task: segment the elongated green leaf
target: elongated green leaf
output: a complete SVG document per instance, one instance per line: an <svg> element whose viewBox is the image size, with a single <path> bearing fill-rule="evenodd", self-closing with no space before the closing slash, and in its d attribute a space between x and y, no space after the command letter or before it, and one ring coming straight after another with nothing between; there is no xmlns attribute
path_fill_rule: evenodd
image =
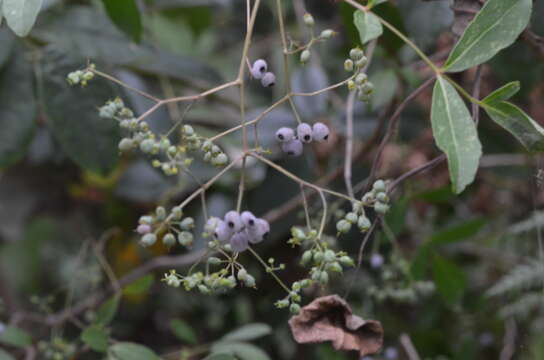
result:
<svg viewBox="0 0 544 360"><path fill-rule="evenodd" d="M490 103L499 102L507 100L516 94L520 89L520 81L514 81L509 83L508 83L492 92L487 97L482 100L483 102Z"/></svg>
<svg viewBox="0 0 544 360"><path fill-rule="evenodd" d="M32 28L40 11L43 0L3 0L2 7L3 14L9 27L19 36L26 36Z"/></svg>
<svg viewBox="0 0 544 360"><path fill-rule="evenodd" d="M66 155L81 167L95 173L106 174L113 170L117 162L119 153L118 148L118 143L120 139L120 130L116 121L99 117L97 108L117 95L112 84L104 81L97 80L91 81L84 89L80 86L70 86L66 80L67 74L81 67L86 62L82 59L78 60L69 57L61 51L50 49L45 52L44 57L43 75L44 97L48 123L54 135L59 142Z"/></svg>
<svg viewBox="0 0 544 360"><path fill-rule="evenodd" d="M30 142L35 128L36 106L34 97L33 82L33 74L32 65L24 59L24 55L22 51L16 51L13 55L10 61L0 74L0 97L1 101L0 110L0 169L11 165L18 161L25 153Z"/></svg>
<svg viewBox="0 0 544 360"><path fill-rule="evenodd" d="M96 317L93 322L94 324L99 325L107 325L112 321L116 314L119 306L120 299L120 295L114 295L107 301L97 310Z"/></svg>
<svg viewBox="0 0 544 360"><path fill-rule="evenodd" d="M253 324L249 324L241 327L229 333L222 338L222 341L246 341L256 339L263 336L270 334L272 330L270 326L266 324L258 323Z"/></svg>
<svg viewBox="0 0 544 360"><path fill-rule="evenodd" d="M466 282L464 274L460 268L452 262L443 258L437 254L434 254L432 258L432 264L433 278L439 292L448 303L453 304L459 301L463 294Z"/></svg>
<svg viewBox="0 0 544 360"><path fill-rule="evenodd" d="M241 360L270 360L270 357L262 350L254 345L248 343L238 342L221 342L215 343L212 347L212 351L217 353L221 353L232 354L237 358Z"/></svg>
<svg viewBox="0 0 544 360"><path fill-rule="evenodd" d="M15 358L11 355L5 351L1 349L0 350L0 360L15 360ZM224 360L228 360L230 359L226 359Z"/></svg>
<svg viewBox="0 0 544 360"><path fill-rule="evenodd" d="M154 282L154 278L153 274L148 274L136 280L123 288L123 294L128 295L138 295L148 291L151 286L152 286Z"/></svg>
<svg viewBox="0 0 544 360"><path fill-rule="evenodd" d="M458 193L462 192L466 186L474 180L478 167L480 158L482 153L481 146L475 125L462 99L450 83L442 77L438 77L433 92L431 115L433 134L438 147L447 154L450 175L454 191Z"/></svg>
<svg viewBox="0 0 544 360"><path fill-rule="evenodd" d="M19 328L11 326L7 326L0 330L0 344L10 345L16 347L24 347L29 346L32 342L31 336L25 331Z"/></svg>
<svg viewBox="0 0 544 360"><path fill-rule="evenodd" d="M160 360L160 358L150 349L142 345L137 344L128 342L122 342L114 345L109 348L108 353L110 360Z"/></svg>
<svg viewBox="0 0 544 360"><path fill-rule="evenodd" d="M187 323L182 320L178 319L174 319L170 321L170 325L175 335L181 340L191 344L196 344L198 341L195 333L193 329Z"/></svg>
<svg viewBox="0 0 544 360"><path fill-rule="evenodd" d="M484 108L489 117L519 140L525 148L531 152L544 151L544 129L522 110L516 106L508 102L497 102L489 103L485 100L486 105Z"/></svg>
<svg viewBox="0 0 544 360"><path fill-rule="evenodd" d="M140 42L142 34L142 24L139 10L135 0L102 0L102 1L109 16L116 25L123 31L130 36L131 36L134 41Z"/></svg>
<svg viewBox="0 0 544 360"><path fill-rule="evenodd" d="M459 72L482 63L488 60L501 50L511 45L517 38L527 25L530 18L532 6L532 0L487 0L480 11L469 25L452 51L444 66L444 70L451 72Z"/></svg>
<svg viewBox="0 0 544 360"><path fill-rule="evenodd" d="M93 325L86 328L81 334L81 340L93 350L99 352L105 352L108 347L108 332L104 328L100 326Z"/></svg>
<svg viewBox="0 0 544 360"><path fill-rule="evenodd" d="M377 17L373 14L369 12L364 12L360 10L354 11L354 24L358 30L361 42L363 45L372 40L382 35L383 31L383 28Z"/></svg>
<svg viewBox="0 0 544 360"><path fill-rule="evenodd" d="M441 245L464 240L465 239L476 234L487 222L483 219L476 219L474 220L467 221L459 225L434 233L431 237L429 243L433 245Z"/></svg>

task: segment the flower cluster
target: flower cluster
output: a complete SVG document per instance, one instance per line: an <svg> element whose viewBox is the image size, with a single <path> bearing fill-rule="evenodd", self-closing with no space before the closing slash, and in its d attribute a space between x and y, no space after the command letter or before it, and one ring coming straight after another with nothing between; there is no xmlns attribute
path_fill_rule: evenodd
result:
<svg viewBox="0 0 544 360"><path fill-rule="evenodd" d="M142 216L139 220L139 224L136 230L142 236L140 240L140 244L145 247L151 246L156 243L160 230L166 227L167 231L162 237L163 244L169 247L175 245L176 241L181 245L187 247L192 245L194 237L192 231L195 225L193 217L183 217L183 213L181 207L174 207L168 216L164 207L160 206L155 209L155 214Z"/></svg>
<svg viewBox="0 0 544 360"><path fill-rule="evenodd" d="M309 143L314 140L318 142L327 141L330 132L328 126L320 122L317 122L312 126L307 123L300 123L295 130L291 128L285 127L278 129L275 135L276 138L281 144L282 151L291 156L300 156L303 151L303 143Z"/></svg>
<svg viewBox="0 0 544 360"><path fill-rule="evenodd" d="M193 151L200 151L203 153L203 157L204 161L208 162L215 166L219 167L224 166L228 163L228 157L222 150L219 146L215 144L211 141L205 138L198 135L195 131L192 126L188 125L184 125L181 130L182 139L185 143L188 150Z"/></svg>
<svg viewBox="0 0 544 360"><path fill-rule="evenodd" d="M79 84L83 87L87 85L88 81L92 80L94 77L94 72L90 71L95 69L95 65L90 63L89 68L91 70L77 70L73 72L70 72L67 76L67 82L71 85L75 85Z"/></svg>
<svg viewBox="0 0 544 360"><path fill-rule="evenodd" d="M368 75L362 71L368 62L368 60L363 51L359 48L355 48L350 50L349 54L350 58L345 60L344 64L344 68L346 71L354 73L354 78L348 81L348 87L350 91L357 90L357 96L360 101L368 102L374 90L373 84L368 79Z"/></svg>

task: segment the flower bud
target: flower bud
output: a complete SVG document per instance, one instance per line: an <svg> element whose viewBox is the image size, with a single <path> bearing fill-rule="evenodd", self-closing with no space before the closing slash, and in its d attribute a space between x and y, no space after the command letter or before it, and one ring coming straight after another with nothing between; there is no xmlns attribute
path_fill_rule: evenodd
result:
<svg viewBox="0 0 544 360"><path fill-rule="evenodd" d="M301 309L300 305L299 305L295 303L293 303L292 305L291 303L290 309L289 309L291 313L296 315L297 313L298 315Z"/></svg>
<svg viewBox="0 0 544 360"><path fill-rule="evenodd" d="M300 61L302 64L306 64L309 60L311 56L311 54L310 50L306 49L301 53L300 57Z"/></svg>
<svg viewBox="0 0 544 360"><path fill-rule="evenodd" d="M169 233L165 235L164 236L162 239L163 244L170 247L171 246L172 246L176 243L176 239L174 235L170 233Z"/></svg>
<svg viewBox="0 0 544 360"><path fill-rule="evenodd" d="M320 37L324 39L328 39L332 37L335 34L333 30L329 29L328 29L321 31Z"/></svg>

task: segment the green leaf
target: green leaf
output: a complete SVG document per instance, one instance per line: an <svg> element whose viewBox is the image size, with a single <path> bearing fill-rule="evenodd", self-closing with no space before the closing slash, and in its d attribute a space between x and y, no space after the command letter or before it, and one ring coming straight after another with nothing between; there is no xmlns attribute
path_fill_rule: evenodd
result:
<svg viewBox="0 0 544 360"><path fill-rule="evenodd" d="M135 0L102 0L103 3L108 14L111 19L118 27L120 29L130 36L131 36L134 41L140 42L142 35L142 26L140 13Z"/></svg>
<svg viewBox="0 0 544 360"><path fill-rule="evenodd" d="M91 325L85 329L81 334L81 340L93 350L99 352L105 352L108 347L108 332L102 326Z"/></svg>
<svg viewBox="0 0 544 360"><path fill-rule="evenodd" d="M489 103L485 101L484 109L491 119L495 121L499 125L512 134L527 150L533 152L544 151L544 129L521 109L513 104L508 102L497 102Z"/></svg>
<svg viewBox="0 0 544 360"><path fill-rule="evenodd" d="M44 83L43 81L45 109L49 125L55 137L68 157L81 167L89 171L102 174L108 174L116 166L118 158L118 143L120 139L120 132L118 123L114 120L99 118L97 108L116 96L112 83L98 79L93 80L85 87L69 85L66 80L67 74L81 67L86 61L77 61L54 49L48 49L44 55L45 62L43 66Z"/></svg>
<svg viewBox="0 0 544 360"><path fill-rule="evenodd" d="M270 357L262 350L254 345L246 343L240 342L217 342L212 347L213 352L230 354L241 360L270 360Z"/></svg>
<svg viewBox="0 0 544 360"><path fill-rule="evenodd" d="M378 19L373 13L369 12L364 12L360 10L356 10L354 14L354 23L359 33L360 39L363 45L370 41L379 37L383 33L383 29L381 24Z"/></svg>
<svg viewBox="0 0 544 360"><path fill-rule="evenodd" d="M241 327L229 333L222 338L221 341L244 341L256 339L269 334L273 331L269 325L261 323L256 323L254 324L249 324Z"/></svg>
<svg viewBox="0 0 544 360"><path fill-rule="evenodd" d="M453 188L456 193L461 193L468 184L472 183L476 174L482 152L480 142L478 138L477 130L466 106L452 85L440 75L437 79L433 92L431 114L431 118L433 134L438 147L447 154L450 177L452 181Z"/></svg>
<svg viewBox="0 0 544 360"><path fill-rule="evenodd" d="M26 347L32 344L32 339L30 335L25 331L19 328L11 326L7 326L0 330L0 343L6 345L17 347Z"/></svg>
<svg viewBox="0 0 544 360"><path fill-rule="evenodd" d="M532 0L488 0L466 29L451 53L444 66L444 70L450 72L459 72L482 63L490 59L501 50L511 45L517 38L527 25L530 18L532 6Z"/></svg>
<svg viewBox="0 0 544 360"><path fill-rule="evenodd" d="M128 295L138 295L143 293L149 290L149 289L153 284L155 279L153 274L148 274L134 281L123 288L123 294Z"/></svg>
<svg viewBox="0 0 544 360"><path fill-rule="evenodd" d="M35 119L37 111L34 97L33 82L33 69L31 64L27 62L22 51L16 51L13 55L8 65L0 74L0 98L2 102L0 109L0 168L4 168L13 164L19 160L25 153L32 138L36 124Z"/></svg>
<svg viewBox="0 0 544 360"><path fill-rule="evenodd" d="M15 360L15 358L13 356L1 349L0 350L0 360ZM223 359L226 360L230 360L228 359ZM219 360L221 359L217 359L215 360Z"/></svg>
<svg viewBox="0 0 544 360"><path fill-rule="evenodd" d="M432 266L433 278L439 292L448 303L453 304L460 300L464 292L466 280L465 279L465 275L458 266L435 253L432 257Z"/></svg>
<svg viewBox="0 0 544 360"><path fill-rule="evenodd" d="M137 344L128 342L122 342L114 345L109 348L108 353L109 357L113 360L160 360L160 358L150 349L142 345Z"/></svg>
<svg viewBox="0 0 544 360"><path fill-rule="evenodd" d="M429 243L433 245L441 245L459 241L461 241L476 234L487 222L483 219L476 219L474 220L467 221L459 225L435 233L430 237Z"/></svg>
<svg viewBox="0 0 544 360"><path fill-rule="evenodd" d="M99 325L103 325L103 326L107 325L112 321L115 316L117 312L121 296L118 294L116 294L103 304L97 311L96 316L92 324Z"/></svg>
<svg viewBox="0 0 544 360"><path fill-rule="evenodd" d="M230 354L214 353L216 354L212 354L203 359L204 360L237 360L237 358Z"/></svg>
<svg viewBox="0 0 544 360"><path fill-rule="evenodd" d="M520 81L513 81L497 89L491 93L485 98L482 101L489 104L503 101L507 100L516 94L520 89Z"/></svg>
<svg viewBox="0 0 544 360"><path fill-rule="evenodd" d="M398 78L394 70L390 69L373 73L369 79L374 86L374 90L371 101L372 109L375 110L381 107L390 103L394 97L396 92L399 85Z"/></svg>
<svg viewBox="0 0 544 360"><path fill-rule="evenodd" d="M196 344L198 341L196 336L192 328L185 322L179 319L172 319L170 323L170 327L171 327L174 334L181 340L191 344Z"/></svg>
<svg viewBox="0 0 544 360"><path fill-rule="evenodd" d="M30 32L36 20L38 14L41 8L42 2L44 0L3 0L2 7L3 14L9 27L19 36L24 37Z"/></svg>

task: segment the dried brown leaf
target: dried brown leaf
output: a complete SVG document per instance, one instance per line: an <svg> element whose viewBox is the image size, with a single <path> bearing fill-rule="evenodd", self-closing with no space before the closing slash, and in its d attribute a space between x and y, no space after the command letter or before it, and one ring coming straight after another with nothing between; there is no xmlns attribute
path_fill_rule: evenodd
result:
<svg viewBox="0 0 544 360"><path fill-rule="evenodd" d="M378 352L382 346L383 340L383 327L379 321L371 320L364 320L360 317L352 314L352 311L348 304L341 298L337 294L318 298L309 304L302 308L301 312L289 320L289 324L294 338L298 343L316 343L320 342L331 341L336 350L352 350L359 351L361 357L370 354Z"/></svg>

